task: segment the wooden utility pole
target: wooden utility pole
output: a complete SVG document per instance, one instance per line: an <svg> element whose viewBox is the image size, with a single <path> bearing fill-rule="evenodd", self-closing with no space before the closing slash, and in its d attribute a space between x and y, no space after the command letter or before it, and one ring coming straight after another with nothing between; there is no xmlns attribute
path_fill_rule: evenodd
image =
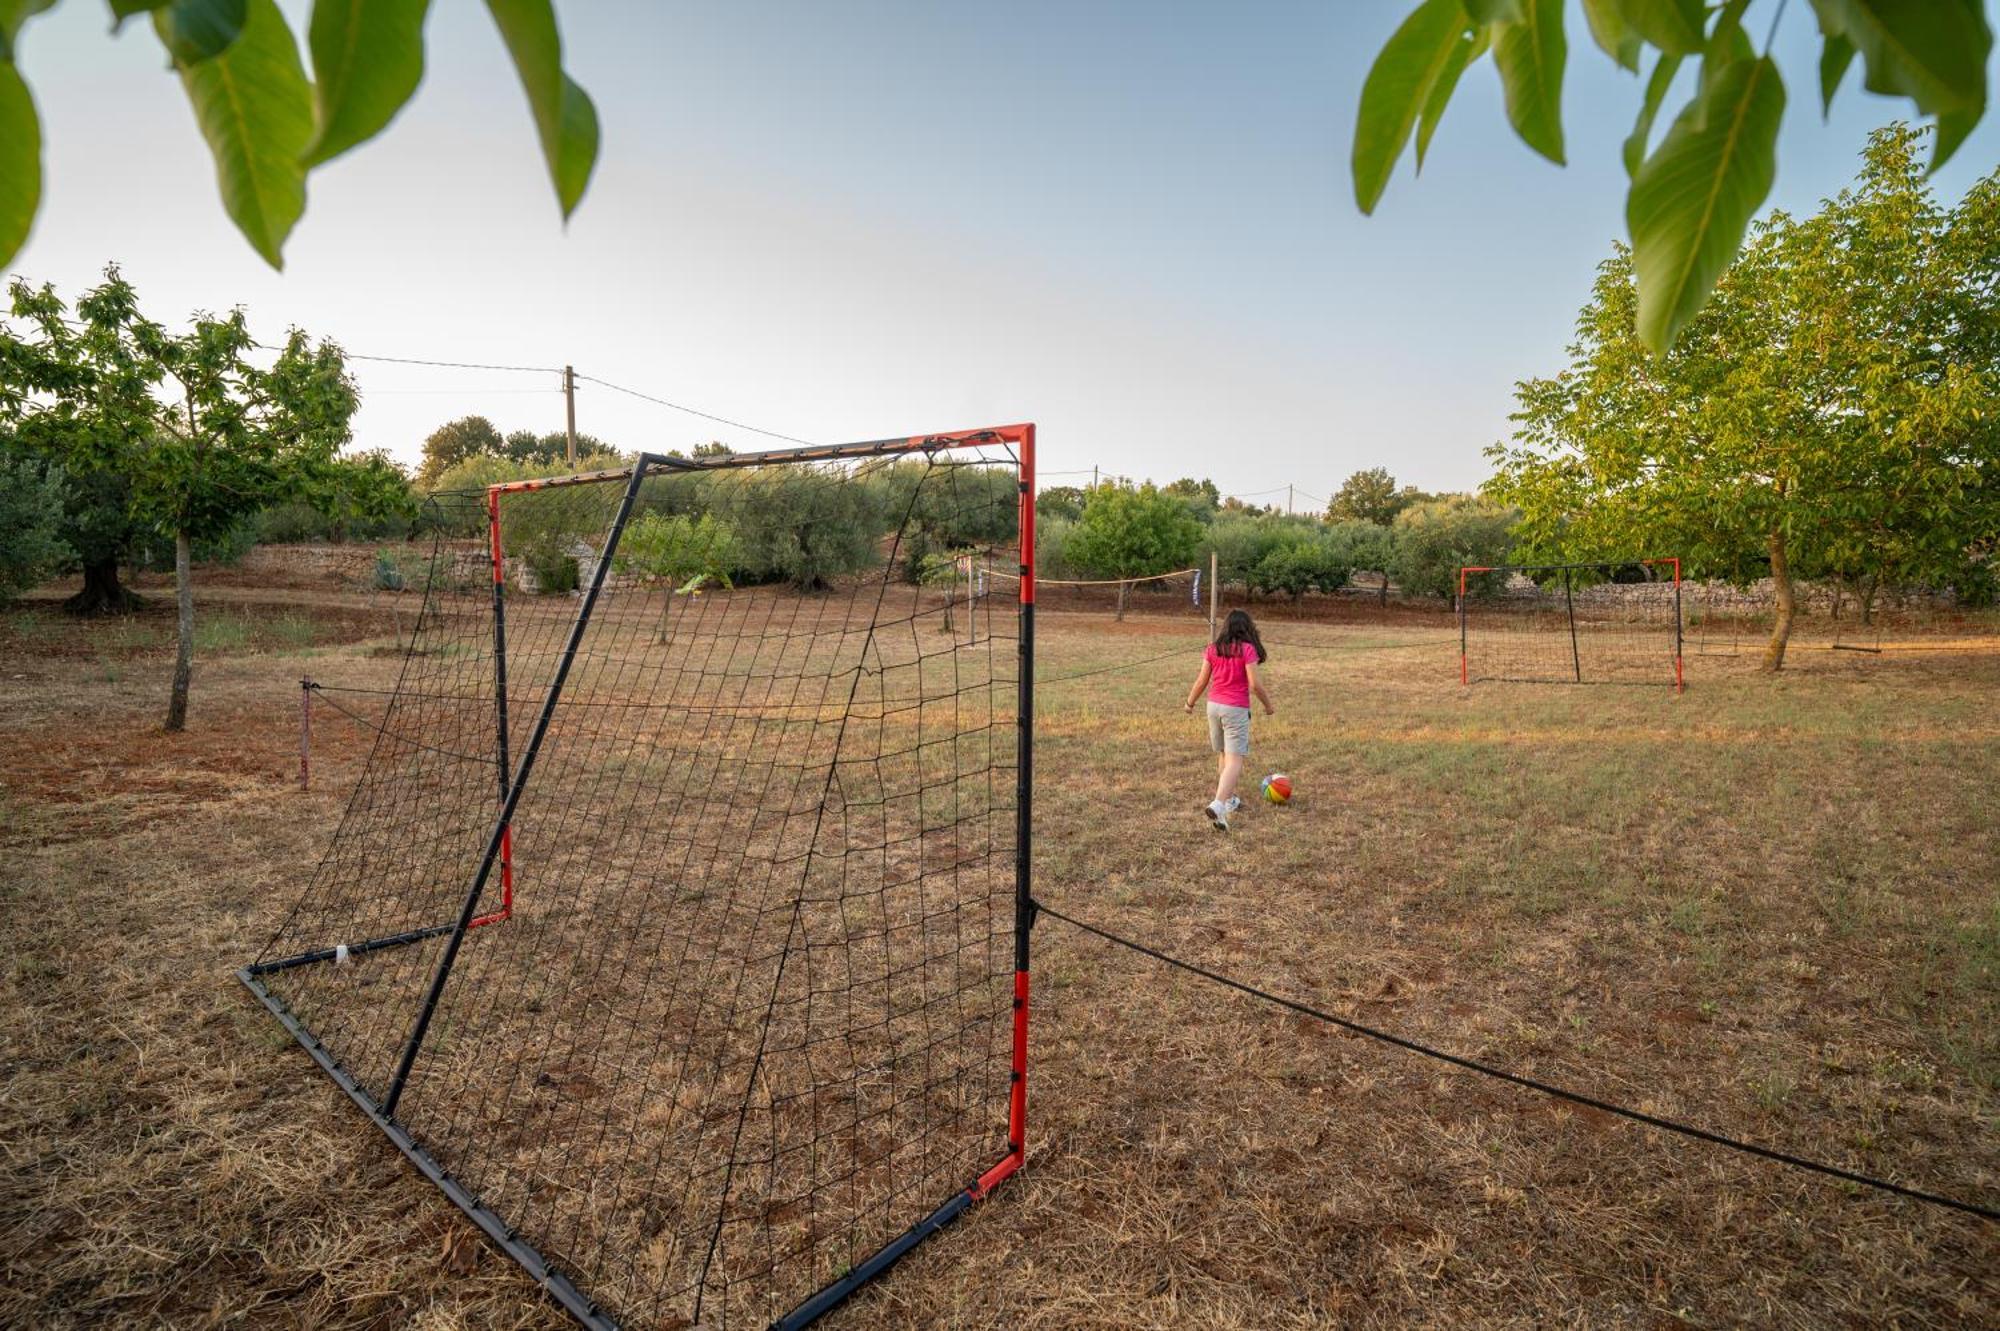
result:
<svg viewBox="0 0 2000 1331"><path fill-rule="evenodd" d="M1293 485L1288 482L1287 489L1287 516L1293 515Z"/></svg>
<svg viewBox="0 0 2000 1331"><path fill-rule="evenodd" d="M1098 474L1099 470L1097 466L1093 464L1092 475L1093 479L1091 484L1093 491L1099 484Z"/></svg>
<svg viewBox="0 0 2000 1331"><path fill-rule="evenodd" d="M568 468L574 470L577 462L576 443L575 377L573 367L565 364L563 375L563 385L566 401L566 456Z"/></svg>
<svg viewBox="0 0 2000 1331"><path fill-rule="evenodd" d="M1219 563L1217 550L1212 549L1210 559L1208 627L1212 639L1215 635L1217 624L1219 600L1219 580L1218 575Z"/></svg>

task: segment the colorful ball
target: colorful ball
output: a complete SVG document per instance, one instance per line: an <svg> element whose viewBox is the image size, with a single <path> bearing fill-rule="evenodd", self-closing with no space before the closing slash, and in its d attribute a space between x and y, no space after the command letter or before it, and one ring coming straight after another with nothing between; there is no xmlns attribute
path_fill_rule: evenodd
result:
<svg viewBox="0 0 2000 1331"><path fill-rule="evenodd" d="M1265 777L1261 784L1262 793L1267 801L1274 804L1285 804L1292 798L1292 780L1287 774L1275 773Z"/></svg>

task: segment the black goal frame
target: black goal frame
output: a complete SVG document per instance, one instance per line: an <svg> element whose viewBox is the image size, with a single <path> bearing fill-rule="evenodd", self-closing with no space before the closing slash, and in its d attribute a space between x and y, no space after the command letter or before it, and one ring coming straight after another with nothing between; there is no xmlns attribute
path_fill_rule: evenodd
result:
<svg viewBox="0 0 2000 1331"><path fill-rule="evenodd" d="M468 932L483 925L502 923L511 913L511 824L644 480L651 471L704 471L937 453L975 445L1010 445L1018 458L1019 550L1016 808L1014 884L1012 1036L1006 1155L912 1226L771 1324L773 1331L799 1331L825 1314L999 1186L1025 1163L1030 947L1034 908L1031 892L1035 565L1035 425L1029 423L897 438L688 458L647 452L626 468L499 484L487 489L493 530L495 659L501 709L505 709L505 622L500 590L499 496L505 492L626 480L625 488L528 739L508 775L504 710L501 723L501 797L487 844L455 920L351 944L331 945L239 967L234 974L404 1156L579 1323L596 1331L619 1331L621 1324L439 1162L396 1116L396 1107ZM447 936L388 1090L378 1102L264 981L267 974ZM497 867L505 887L502 910L478 917L478 904Z"/></svg>

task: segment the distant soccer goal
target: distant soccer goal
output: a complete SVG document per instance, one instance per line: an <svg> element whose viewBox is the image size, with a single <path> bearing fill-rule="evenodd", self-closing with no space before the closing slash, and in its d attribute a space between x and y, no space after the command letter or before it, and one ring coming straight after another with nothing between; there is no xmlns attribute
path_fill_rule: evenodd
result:
<svg viewBox="0 0 2000 1331"><path fill-rule="evenodd" d="M803 1327L986 1195L1023 1163L1025 1146L1033 646L1033 426L1012 426L842 446L686 459L648 454L626 469L513 484L443 504L417 626L352 800L289 917L241 979L394 1144L579 1321L590 1327Z"/></svg>
<svg viewBox="0 0 2000 1331"><path fill-rule="evenodd" d="M1683 688L1682 583L1678 557L1624 562L1543 565L1465 566L1459 570L1458 612L1461 641L1461 684L1490 681L1596 684L1655 684Z"/></svg>

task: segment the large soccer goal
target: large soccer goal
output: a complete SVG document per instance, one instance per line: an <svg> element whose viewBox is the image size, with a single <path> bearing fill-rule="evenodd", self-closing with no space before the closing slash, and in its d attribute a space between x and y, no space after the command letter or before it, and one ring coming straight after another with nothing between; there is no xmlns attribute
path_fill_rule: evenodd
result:
<svg viewBox="0 0 2000 1331"><path fill-rule="evenodd" d="M686 459L648 454L626 469L513 484L442 504L419 621L346 812L294 909L241 979L399 1149L578 1320L591 1327L805 1326L1006 1179L1024 1160L1033 651L1033 426L1021 425L848 445Z"/></svg>
<svg viewBox="0 0 2000 1331"><path fill-rule="evenodd" d="M1681 567L1678 557L1624 562L1460 567L1457 604L1461 637L1461 684L1486 681L1655 684L1683 688Z"/></svg>

